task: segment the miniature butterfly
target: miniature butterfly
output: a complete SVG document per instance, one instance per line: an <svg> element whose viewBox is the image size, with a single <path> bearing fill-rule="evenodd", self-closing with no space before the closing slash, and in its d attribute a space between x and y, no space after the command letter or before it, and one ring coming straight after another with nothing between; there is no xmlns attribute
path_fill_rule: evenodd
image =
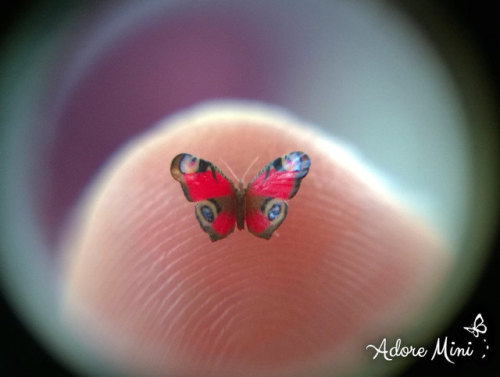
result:
<svg viewBox="0 0 500 377"><path fill-rule="evenodd" d="M464 327L464 329L473 334L475 338L479 337L479 334L483 334L486 333L487 329L486 324L485 326L484 321L482 315L479 313L475 318L473 326L469 327Z"/></svg>
<svg viewBox="0 0 500 377"><path fill-rule="evenodd" d="M285 155L276 159L261 170L245 189L242 183L237 187L216 167L211 163L189 154L183 153L176 156L171 163L171 174L175 180L179 181L187 200L195 202L195 214L202 228L209 236L212 241L216 241L229 235L237 225L238 229L243 229L246 221L248 230L257 237L269 239L274 231L281 225L287 215L288 207L286 200L294 197L298 190L302 179L307 175L310 165L310 159L306 153L296 151Z"/></svg>

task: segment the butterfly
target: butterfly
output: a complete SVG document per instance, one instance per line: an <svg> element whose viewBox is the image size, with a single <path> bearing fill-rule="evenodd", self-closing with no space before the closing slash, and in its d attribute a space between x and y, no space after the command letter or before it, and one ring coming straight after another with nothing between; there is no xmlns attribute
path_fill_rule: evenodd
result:
<svg viewBox="0 0 500 377"><path fill-rule="evenodd" d="M284 200L293 198L299 189L301 181L308 173L311 162L307 154L296 151L277 158L267 165L252 179L245 189L241 181L237 187L214 165L210 162L186 153L182 153L173 158L171 165L171 176L180 183L185 196L188 201L196 202L195 209L195 215L201 227L209 236L212 242L227 237L234 229L236 225L241 231L246 221L247 228L253 235L266 239L270 239L272 234L282 223L286 217L288 210L288 203Z"/></svg>
<svg viewBox="0 0 500 377"><path fill-rule="evenodd" d="M479 337L479 334L483 334L486 333L487 329L486 324L485 326L484 321L482 315L479 313L475 318L473 326L469 327L464 327L464 329L473 334L475 338Z"/></svg>

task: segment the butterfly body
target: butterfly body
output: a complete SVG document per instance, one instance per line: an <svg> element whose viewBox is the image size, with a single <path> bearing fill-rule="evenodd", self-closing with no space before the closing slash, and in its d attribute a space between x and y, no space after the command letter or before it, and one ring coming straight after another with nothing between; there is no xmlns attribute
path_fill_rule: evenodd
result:
<svg viewBox="0 0 500 377"><path fill-rule="evenodd" d="M310 158L304 152L292 152L276 159L259 172L246 188L241 181L237 187L212 163L189 154L183 153L176 156L173 160L171 166L171 173L174 179L179 181L187 200L195 202L195 214L202 228L210 237L214 241L224 238L232 232L236 226L241 230L246 222L248 230L257 237L269 239L274 231L281 225L288 212L288 206L285 200L290 199L297 193L302 179L307 175L310 165Z"/></svg>

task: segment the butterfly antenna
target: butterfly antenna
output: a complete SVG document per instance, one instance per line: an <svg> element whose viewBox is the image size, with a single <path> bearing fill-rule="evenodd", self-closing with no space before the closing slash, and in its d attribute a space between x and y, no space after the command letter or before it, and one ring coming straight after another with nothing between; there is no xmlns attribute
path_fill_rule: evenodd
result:
<svg viewBox="0 0 500 377"><path fill-rule="evenodd" d="M244 182L245 182L246 175L247 175L250 170L257 161L259 159L259 155L258 157L257 155L248 167L242 177L241 181Z"/></svg>
<svg viewBox="0 0 500 377"><path fill-rule="evenodd" d="M239 181L238 177L236 175L229 165L228 165L226 161L221 158L221 160L224 164L229 172L233 175L234 181L237 182Z"/></svg>

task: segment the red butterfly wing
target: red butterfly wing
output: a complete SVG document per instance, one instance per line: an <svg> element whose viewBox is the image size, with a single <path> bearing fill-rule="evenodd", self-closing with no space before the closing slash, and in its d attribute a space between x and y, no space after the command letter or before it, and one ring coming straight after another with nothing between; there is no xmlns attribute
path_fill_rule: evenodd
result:
<svg viewBox="0 0 500 377"><path fill-rule="evenodd" d="M284 199L291 199L297 192L300 186L301 181L308 173L310 166L310 158L304 152L292 152L276 159L259 172L257 175L249 184L245 194L245 220L249 231L256 236L269 239L274 231L279 227L286 217L288 209L287 203Z"/></svg>
<svg viewBox="0 0 500 377"><path fill-rule="evenodd" d="M230 180L226 177L211 163L191 155L183 153L176 156L171 163L171 174L175 180L179 181L186 197L189 201L198 202L195 206L195 215L199 222L202 229L209 234L211 240L215 241L225 237L233 231L236 223L237 203L236 189Z"/></svg>

